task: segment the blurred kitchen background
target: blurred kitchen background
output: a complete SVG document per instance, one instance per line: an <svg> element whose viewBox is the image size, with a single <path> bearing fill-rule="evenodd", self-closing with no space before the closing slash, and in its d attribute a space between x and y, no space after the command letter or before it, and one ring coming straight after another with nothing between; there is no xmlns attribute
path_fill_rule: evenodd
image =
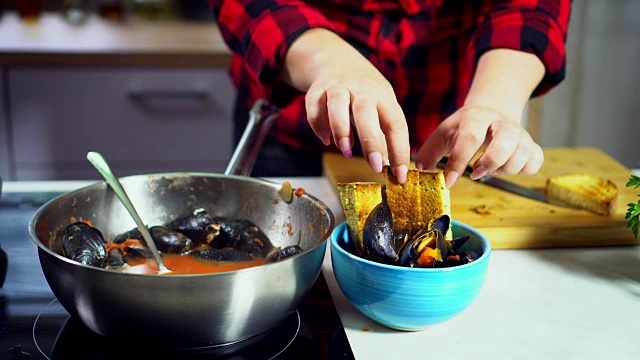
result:
<svg viewBox="0 0 640 360"><path fill-rule="evenodd" d="M232 153L232 118L235 93L227 72L229 53L221 39L206 0L68 0L62 1L0 0L0 148L0 176L7 180L97 179L97 174L85 158L87 150L101 151L119 176L156 172L191 171L222 172ZM628 167L637 168L640 161L640 71L640 0L576 0L573 5L568 42L568 73L565 81L545 97L531 101L525 120L530 133L542 146L593 146L601 149Z"/></svg>

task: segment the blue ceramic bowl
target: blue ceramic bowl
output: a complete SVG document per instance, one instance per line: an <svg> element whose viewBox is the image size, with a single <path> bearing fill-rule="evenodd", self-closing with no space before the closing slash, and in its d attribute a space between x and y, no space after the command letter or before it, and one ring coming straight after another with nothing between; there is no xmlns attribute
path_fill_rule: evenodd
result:
<svg viewBox="0 0 640 360"><path fill-rule="evenodd" d="M460 251L474 250L480 256L476 261L461 266L446 268L412 268L388 265L367 260L354 255L347 251L352 245L347 224L343 223L336 227L331 236L330 245L333 269L338 284L342 291L354 306L368 317L385 326L396 329L410 331L421 330L433 325L447 321L465 310L474 301L482 286L488 269L491 247L489 240L475 228L452 220L452 228L455 238L468 235L471 239L461 247Z"/></svg>

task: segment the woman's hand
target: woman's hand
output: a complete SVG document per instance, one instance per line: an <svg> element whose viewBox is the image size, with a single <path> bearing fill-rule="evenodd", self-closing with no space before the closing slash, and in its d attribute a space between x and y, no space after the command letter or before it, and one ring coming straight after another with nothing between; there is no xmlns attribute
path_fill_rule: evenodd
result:
<svg viewBox="0 0 640 360"><path fill-rule="evenodd" d="M299 91L306 91L306 110L309 123L315 133L325 145L329 145L332 139L346 157L350 156L354 139L353 127L356 131L364 154L374 172L381 172L385 164L389 163L399 182L404 183L410 160L410 151L408 129L403 112L397 101L392 86L376 68L356 50L334 33L324 29L312 29L299 36L291 46L285 58L283 79Z"/></svg>
<svg viewBox="0 0 640 360"><path fill-rule="evenodd" d="M443 156L450 155L445 170L446 183L448 187L452 186L478 151L485 150L475 163L471 178L476 179L488 174L508 175L513 174L536 174L543 162L543 151L520 124L526 103L545 73L544 66L536 55L508 49L494 49L483 54L479 60L470 90L463 106L438 126L421 147L416 155L416 164L418 168L433 169Z"/></svg>
<svg viewBox="0 0 640 360"><path fill-rule="evenodd" d="M438 126L421 147L416 156L416 167L420 169L427 168L434 168L439 160L444 156L449 155L449 160L445 169L447 186L451 187L463 172L467 165L479 150L484 149L484 154L475 162L471 178L475 180L485 175L534 174L539 170L543 161L543 153L541 147L535 143L527 131L519 125L519 118L514 120L494 109L477 106L466 106L459 109Z"/></svg>

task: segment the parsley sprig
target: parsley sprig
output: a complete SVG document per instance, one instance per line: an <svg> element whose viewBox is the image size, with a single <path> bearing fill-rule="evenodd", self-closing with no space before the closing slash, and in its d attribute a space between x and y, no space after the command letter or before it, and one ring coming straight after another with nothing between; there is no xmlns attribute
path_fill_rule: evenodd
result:
<svg viewBox="0 0 640 360"><path fill-rule="evenodd" d="M628 208L625 218L629 221L627 227L630 227L633 233L636 238L638 237L639 228L640 208L640 199L637 204L631 203L627 204ZM633 175L632 174L626 186L627 187L632 187L635 189L640 188L640 177Z"/></svg>

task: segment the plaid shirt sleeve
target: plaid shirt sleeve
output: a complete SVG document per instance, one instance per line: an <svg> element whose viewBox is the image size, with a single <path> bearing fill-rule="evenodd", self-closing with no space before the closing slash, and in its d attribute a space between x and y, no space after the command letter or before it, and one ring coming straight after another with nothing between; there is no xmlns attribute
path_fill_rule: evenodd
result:
<svg viewBox="0 0 640 360"><path fill-rule="evenodd" d="M506 48L524 51L537 55L545 66L546 71L545 75L533 94L535 96L544 94L564 79L566 66L565 44L570 13L571 0L512 0L510 1L495 1L490 12L476 29L472 35L468 50L469 65L474 69L480 56L486 51L496 48Z"/></svg>
<svg viewBox="0 0 640 360"><path fill-rule="evenodd" d="M272 0L209 0L216 16L222 36L232 51L243 59L244 67L243 71L247 72L251 78L256 79L264 85L269 85L276 80L278 73L282 66L286 52L294 40L307 29L320 27L332 29L331 23L316 9L300 1Z"/></svg>

